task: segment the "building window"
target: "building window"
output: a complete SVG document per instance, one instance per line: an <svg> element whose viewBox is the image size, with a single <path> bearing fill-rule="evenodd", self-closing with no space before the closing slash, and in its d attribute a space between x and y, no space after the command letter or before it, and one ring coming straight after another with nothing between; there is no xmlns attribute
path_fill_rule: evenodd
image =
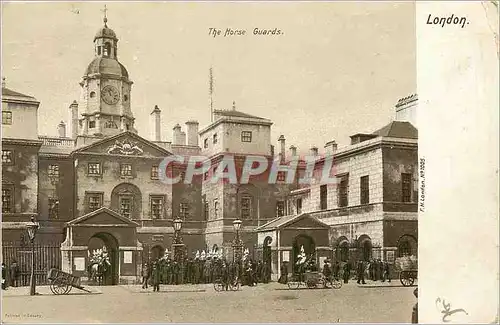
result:
<svg viewBox="0 0 500 325"><path fill-rule="evenodd" d="M241 134L241 141L244 142L252 142L252 132L250 131L242 131Z"/></svg>
<svg viewBox="0 0 500 325"><path fill-rule="evenodd" d="M207 149L208 147L208 138L204 140L204 148Z"/></svg>
<svg viewBox="0 0 500 325"><path fill-rule="evenodd" d="M12 125L12 112L8 111L2 111L2 124L5 125Z"/></svg>
<svg viewBox="0 0 500 325"><path fill-rule="evenodd" d="M118 129L118 128L117 124L113 121L107 121L106 123L105 121L105 126L104 126L105 128Z"/></svg>
<svg viewBox="0 0 500 325"><path fill-rule="evenodd" d="M321 185L320 188L320 209L322 210L326 210L327 208L327 200L328 192L327 185Z"/></svg>
<svg viewBox="0 0 500 325"><path fill-rule="evenodd" d="M154 165L156 166L152 166L151 171L151 179L156 180L160 179L159 178L159 166Z"/></svg>
<svg viewBox="0 0 500 325"><path fill-rule="evenodd" d="M100 175L101 173L100 163L89 163L88 166L88 174L91 175Z"/></svg>
<svg viewBox="0 0 500 325"><path fill-rule="evenodd" d="M339 195L338 206L341 207L347 207L348 205L348 175L341 177L339 187Z"/></svg>
<svg viewBox="0 0 500 325"><path fill-rule="evenodd" d="M412 179L411 174L407 173L403 173L401 174L402 184L402 202L411 202L411 184L412 186L411 177Z"/></svg>
<svg viewBox="0 0 500 325"><path fill-rule="evenodd" d="M188 218L189 214L189 207L188 203L184 202L183 201L180 205L180 212L179 210L180 217L182 220L186 220Z"/></svg>
<svg viewBox="0 0 500 325"><path fill-rule="evenodd" d="M103 53L104 56L109 56L111 51L111 47L110 43L106 42L104 46Z"/></svg>
<svg viewBox="0 0 500 325"><path fill-rule="evenodd" d="M243 219L247 219L251 218L251 204L252 202L251 197L246 196L241 198L241 202L240 203L241 207L240 212L242 220Z"/></svg>
<svg viewBox="0 0 500 325"><path fill-rule="evenodd" d="M48 214L50 219L58 219L59 215L59 200L56 198L49 198L48 201Z"/></svg>
<svg viewBox="0 0 500 325"><path fill-rule="evenodd" d="M132 176L132 165L130 164L121 164L120 168L120 172L122 177L128 177Z"/></svg>
<svg viewBox="0 0 500 325"><path fill-rule="evenodd" d="M90 98L95 98L96 96L96 92L95 91L91 91L90 94ZM100 51L100 46L99 48L99 53Z"/></svg>
<svg viewBox="0 0 500 325"><path fill-rule="evenodd" d="M219 207L219 203L217 199L215 199L214 202L214 219L217 219L218 217Z"/></svg>
<svg viewBox="0 0 500 325"><path fill-rule="evenodd" d="M101 193L89 193L87 194L88 198L88 208L89 212L91 212L101 208L102 204L102 200L103 194Z"/></svg>
<svg viewBox="0 0 500 325"><path fill-rule="evenodd" d="M208 171L204 173L204 180L206 181L208 179L209 173Z"/></svg>
<svg viewBox="0 0 500 325"><path fill-rule="evenodd" d="M281 182L284 182L286 179L286 173L283 171L279 171L277 174L277 180Z"/></svg>
<svg viewBox="0 0 500 325"><path fill-rule="evenodd" d="M298 198L296 201L296 206L297 214L300 214L302 211L302 198Z"/></svg>
<svg viewBox="0 0 500 325"><path fill-rule="evenodd" d="M90 129L95 128L96 124L96 122L94 121L89 121L88 124L88 128Z"/></svg>
<svg viewBox="0 0 500 325"><path fill-rule="evenodd" d="M11 188L5 188L5 185L3 189L2 187L2 213L9 213L13 212L13 192Z"/></svg>
<svg viewBox="0 0 500 325"><path fill-rule="evenodd" d="M120 212L124 217L129 218L131 217L132 207L132 197L128 196L123 196L121 197L120 198Z"/></svg>
<svg viewBox="0 0 500 325"><path fill-rule="evenodd" d="M277 201L276 209L276 213L277 217L280 217L284 216L285 210L285 202L283 201Z"/></svg>
<svg viewBox="0 0 500 325"><path fill-rule="evenodd" d="M208 220L209 218L209 202L206 200L204 200L204 216L205 220Z"/></svg>
<svg viewBox="0 0 500 325"><path fill-rule="evenodd" d="M360 204L368 204L369 202L369 176L362 176L360 180Z"/></svg>
<svg viewBox="0 0 500 325"><path fill-rule="evenodd" d="M5 164L12 164L13 162L13 152L10 150L2 150L2 163Z"/></svg>
<svg viewBox="0 0 500 325"><path fill-rule="evenodd" d="M185 178L185 171L181 171L179 174L179 182L184 182Z"/></svg>
<svg viewBox="0 0 500 325"><path fill-rule="evenodd" d="M49 165L48 168L48 174L49 178L54 179L52 180L57 180L59 177L59 165Z"/></svg>
<svg viewBox="0 0 500 325"><path fill-rule="evenodd" d="M161 196L151 196L150 201L150 205L151 215L153 219L162 219L163 217L164 198Z"/></svg>
<svg viewBox="0 0 500 325"><path fill-rule="evenodd" d="M217 144L218 138L217 139L217 134L216 132L213 136L213 144Z"/></svg>

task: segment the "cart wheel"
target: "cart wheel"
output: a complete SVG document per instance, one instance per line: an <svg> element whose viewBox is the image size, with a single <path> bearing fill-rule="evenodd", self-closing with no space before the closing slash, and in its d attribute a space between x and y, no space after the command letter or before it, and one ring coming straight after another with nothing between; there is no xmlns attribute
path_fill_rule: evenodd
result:
<svg viewBox="0 0 500 325"><path fill-rule="evenodd" d="M219 292L223 290L223 284L219 281L215 281L214 283L214 287L215 291Z"/></svg>
<svg viewBox="0 0 500 325"><path fill-rule="evenodd" d="M316 288L317 285L319 281L309 280L306 283L306 284L309 289Z"/></svg>
<svg viewBox="0 0 500 325"><path fill-rule="evenodd" d="M232 283L230 287L232 291L238 291L240 288L240 283L236 281L237 282Z"/></svg>
<svg viewBox="0 0 500 325"><path fill-rule="evenodd" d="M68 285L63 283L63 282L61 279L57 278L51 283L51 290L55 295L59 295L66 294L66 292L68 289Z"/></svg>
<svg viewBox="0 0 500 325"><path fill-rule="evenodd" d="M72 290L72 286L69 284L68 284L66 289L65 294L67 294Z"/></svg>
<svg viewBox="0 0 500 325"><path fill-rule="evenodd" d="M404 271L400 273L400 281L403 286L407 287L413 285L415 279L414 278L410 272L406 272Z"/></svg>
<svg viewBox="0 0 500 325"><path fill-rule="evenodd" d="M332 287L332 288L336 289L340 289L342 286L342 281L335 279L333 279L331 283Z"/></svg>
<svg viewBox="0 0 500 325"><path fill-rule="evenodd" d="M300 285L300 283L299 282L291 281L287 283L289 289L298 289Z"/></svg>
<svg viewBox="0 0 500 325"><path fill-rule="evenodd" d="M315 287L324 288L328 288L328 281L325 280L327 279L322 278L317 281L319 282L317 282Z"/></svg>

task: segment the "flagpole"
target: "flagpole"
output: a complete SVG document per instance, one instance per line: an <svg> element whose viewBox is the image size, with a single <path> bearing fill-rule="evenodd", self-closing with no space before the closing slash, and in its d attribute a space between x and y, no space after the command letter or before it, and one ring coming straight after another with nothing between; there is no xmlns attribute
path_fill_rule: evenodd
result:
<svg viewBox="0 0 500 325"><path fill-rule="evenodd" d="M213 74L213 69L214 68L210 67L209 74L209 85L210 103L210 119L212 123L213 121L213 93L214 89Z"/></svg>

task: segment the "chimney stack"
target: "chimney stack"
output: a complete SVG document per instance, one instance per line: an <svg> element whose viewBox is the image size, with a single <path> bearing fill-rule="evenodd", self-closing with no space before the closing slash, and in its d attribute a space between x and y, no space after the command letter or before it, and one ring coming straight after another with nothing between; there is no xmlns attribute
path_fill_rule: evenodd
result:
<svg viewBox="0 0 500 325"><path fill-rule="evenodd" d="M65 121L61 121L58 125L58 134L60 138L66 138L66 126L64 122Z"/></svg>
<svg viewBox="0 0 500 325"><path fill-rule="evenodd" d="M198 131L199 125L198 121L190 120L192 121L188 121L185 123L187 127L187 145L192 146L198 146Z"/></svg>
<svg viewBox="0 0 500 325"><path fill-rule="evenodd" d="M327 142L324 147L326 155L334 155L337 150L337 142L336 144L335 140L334 140Z"/></svg>
<svg viewBox="0 0 500 325"><path fill-rule="evenodd" d="M279 154L280 158L280 162L283 163L285 162L285 139L284 135L280 135L280 138L279 136L278 140L280 143L280 152Z"/></svg>
<svg viewBox="0 0 500 325"><path fill-rule="evenodd" d="M157 105L155 105L154 109L151 113L150 115L151 127L151 136L154 141L161 141L161 111Z"/></svg>
<svg viewBox="0 0 500 325"><path fill-rule="evenodd" d="M289 147L292 158L293 157L297 155L297 147L293 145Z"/></svg>
<svg viewBox="0 0 500 325"><path fill-rule="evenodd" d="M181 139L181 126L178 124L176 124L173 129L173 145L178 145L182 144Z"/></svg>
<svg viewBox="0 0 500 325"><path fill-rule="evenodd" d="M314 146L310 148L310 155L313 156L317 156L318 154L318 148Z"/></svg>
<svg viewBox="0 0 500 325"><path fill-rule="evenodd" d="M180 145L186 145L186 133L183 131L181 131L180 138Z"/></svg>
<svg viewBox="0 0 500 325"><path fill-rule="evenodd" d="M71 137L72 139L76 139L78 135L79 132L78 127L79 129L78 114L78 104L75 99L72 104L69 107L70 111L71 131Z"/></svg>

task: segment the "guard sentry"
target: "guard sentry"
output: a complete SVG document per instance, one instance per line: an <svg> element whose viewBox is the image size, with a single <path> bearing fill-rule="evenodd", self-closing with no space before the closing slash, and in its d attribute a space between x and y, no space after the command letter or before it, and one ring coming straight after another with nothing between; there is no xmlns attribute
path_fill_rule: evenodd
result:
<svg viewBox="0 0 500 325"><path fill-rule="evenodd" d="M460 25L462 29L463 28L464 28L466 24L470 24L469 23L466 18L467 17L459 17L452 14L448 17L436 17L432 18L430 13L427 20L427 24L434 25L441 25L442 29L446 25Z"/></svg>

